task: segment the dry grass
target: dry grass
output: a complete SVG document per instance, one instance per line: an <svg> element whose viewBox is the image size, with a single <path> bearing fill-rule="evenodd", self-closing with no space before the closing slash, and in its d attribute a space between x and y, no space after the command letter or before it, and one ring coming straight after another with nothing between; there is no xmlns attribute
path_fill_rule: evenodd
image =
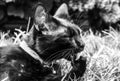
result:
<svg viewBox="0 0 120 81"><path fill-rule="evenodd" d="M5 46L13 44L13 38L9 37L9 32L5 33L4 32L0 32L0 47L3 46Z"/></svg>
<svg viewBox="0 0 120 81"><path fill-rule="evenodd" d="M9 34L9 30L7 33L1 32L0 33L0 47L5 46L11 45L18 44L22 41L22 36L23 38L26 34L26 31L21 31L20 29L16 29L16 32L14 32L14 36L11 37Z"/></svg>
<svg viewBox="0 0 120 81"><path fill-rule="evenodd" d="M14 32L14 36L11 37L9 34L11 32L9 31L6 33L0 31L0 47L3 46L11 45L15 44L19 44L23 39L21 39L27 36L30 29L29 26L30 28L29 24L30 26L30 22L31 18L29 18L26 31L22 31L21 29L16 29L15 28L16 32ZM21 27L20 26L20 28L21 28Z"/></svg>
<svg viewBox="0 0 120 81"><path fill-rule="evenodd" d="M82 80L78 80L81 81L120 81L120 32L113 30L115 29L109 28L111 29L107 32L104 31L104 34L106 35L102 36L103 35L99 34L94 35L91 30L89 33L85 33L82 37L82 38L85 43L85 48L83 52L82 50L82 52L78 54L78 56L82 56L81 55L86 57L87 59L87 68L86 72L83 77ZM0 46L4 46L14 44L19 44L20 40L21 42L21 37L25 35L26 35L26 31L16 30L20 32L19 33L15 33L15 36L13 37L9 37L8 33L0 33ZM79 81L76 79L74 80L70 80L73 81ZM63 72L65 72L64 70Z"/></svg>
<svg viewBox="0 0 120 81"><path fill-rule="evenodd" d="M83 37L83 39L85 43L85 46L86 44L84 51L79 55L83 55L87 57L87 68L86 72L84 76L84 80L82 81L120 81L120 32L113 30L115 29L109 28L111 29L107 32L104 31L105 36L100 35L100 34L95 35L94 36L92 32L88 33L90 34L85 34Z"/></svg>

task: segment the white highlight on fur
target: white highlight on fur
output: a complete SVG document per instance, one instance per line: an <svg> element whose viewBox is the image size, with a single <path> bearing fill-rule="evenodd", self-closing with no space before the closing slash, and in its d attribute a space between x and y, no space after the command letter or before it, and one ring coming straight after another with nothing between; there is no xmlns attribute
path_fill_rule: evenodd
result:
<svg viewBox="0 0 120 81"><path fill-rule="evenodd" d="M35 59L41 61L39 62L43 63L42 57L41 59L38 54L29 47L25 41L22 41L19 46L31 56Z"/></svg>
<svg viewBox="0 0 120 81"><path fill-rule="evenodd" d="M3 79L0 81L8 81L9 77L8 76Z"/></svg>

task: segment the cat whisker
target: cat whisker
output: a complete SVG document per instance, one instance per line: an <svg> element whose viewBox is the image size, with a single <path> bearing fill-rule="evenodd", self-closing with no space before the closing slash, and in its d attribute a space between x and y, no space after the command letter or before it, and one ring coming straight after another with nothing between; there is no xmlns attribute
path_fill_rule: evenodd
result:
<svg viewBox="0 0 120 81"><path fill-rule="evenodd" d="M69 57L70 53L71 50L65 50L67 51L62 54L64 58Z"/></svg>
<svg viewBox="0 0 120 81"><path fill-rule="evenodd" d="M66 51L64 50L66 49L62 50L56 52L52 54L50 55L52 56L50 56L45 60L48 61L54 57L54 56L58 56L58 54L62 54L60 53Z"/></svg>
<svg viewBox="0 0 120 81"><path fill-rule="evenodd" d="M70 49L66 49L53 53L54 54L50 54L52 55L45 60L48 61L62 57L64 57L69 56L70 52L68 51L72 51L70 50L74 48L68 48Z"/></svg>
<svg viewBox="0 0 120 81"><path fill-rule="evenodd" d="M40 53L42 54L49 49L53 48L54 47L49 47L45 49Z"/></svg>
<svg viewBox="0 0 120 81"><path fill-rule="evenodd" d="M75 48L70 48L72 49L66 50L66 53L62 54L65 56L62 56L66 58L66 59L70 58L68 57L73 54L73 49Z"/></svg>
<svg viewBox="0 0 120 81"><path fill-rule="evenodd" d="M46 61L50 61L61 58L62 57L64 57L64 54L68 51L63 51L65 52L61 54L61 53L56 54L56 55Z"/></svg>
<svg viewBox="0 0 120 81"><path fill-rule="evenodd" d="M70 55L67 56L66 59L68 59L69 57L69 56L72 62L74 60L74 55L75 55L75 53L74 50L75 48L73 48L71 51L69 51L69 53ZM71 57L71 56L73 56ZM73 58L72 57L73 57Z"/></svg>
<svg viewBox="0 0 120 81"><path fill-rule="evenodd" d="M45 60L48 61L54 57L56 56L59 57L59 53L61 57L62 55L64 58L64 52L68 51L66 50L71 50L69 49L63 49L65 50L61 50L56 52L52 54L50 55L52 56L50 56Z"/></svg>
<svg viewBox="0 0 120 81"><path fill-rule="evenodd" d="M65 58L68 59L72 53L72 49L67 53L69 54L66 54Z"/></svg>

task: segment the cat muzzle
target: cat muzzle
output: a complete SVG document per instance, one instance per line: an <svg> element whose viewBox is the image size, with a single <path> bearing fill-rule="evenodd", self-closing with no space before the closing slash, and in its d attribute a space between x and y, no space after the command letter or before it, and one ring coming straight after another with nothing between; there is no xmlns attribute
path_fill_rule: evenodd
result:
<svg viewBox="0 0 120 81"><path fill-rule="evenodd" d="M79 53L80 52L84 50L84 48L85 44L80 37L75 37L72 41L73 45L76 49L76 51L77 49Z"/></svg>

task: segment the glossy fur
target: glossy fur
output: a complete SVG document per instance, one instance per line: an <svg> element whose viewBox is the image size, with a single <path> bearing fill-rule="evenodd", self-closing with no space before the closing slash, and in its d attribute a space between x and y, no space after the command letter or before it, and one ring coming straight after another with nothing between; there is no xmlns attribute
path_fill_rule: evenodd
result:
<svg viewBox="0 0 120 81"><path fill-rule="evenodd" d="M30 48L36 52L43 60L46 63L51 64L53 61L58 60L62 58L64 58L71 61L75 59L70 58L73 57L75 57L77 53L82 51L84 48L84 44L81 39L80 35L80 31L79 27L74 24L70 21L68 17L67 6L66 4L63 4L58 10L54 16L51 16L47 14L44 12L44 8L40 5L36 6L35 19L35 26L32 27L30 31L28 36L25 39L25 40ZM10 46L2 47L0 49L0 81L61 81L62 76L54 73L53 72L51 67L44 67L44 66L40 61L36 60L31 56L23 49L18 45L12 45L14 46ZM79 71L79 70L83 70L82 72L80 71L78 76L79 78L84 73L86 65L86 59L85 61L81 61L77 60L79 61L74 61L72 65L73 65L73 69L72 69L71 73L75 72ZM41 18L44 21L42 22L41 23ZM74 66L76 66L77 70L75 68L74 70ZM38 15L42 13L42 16ZM63 10L62 12L60 11ZM82 64L83 66L80 65Z"/></svg>

